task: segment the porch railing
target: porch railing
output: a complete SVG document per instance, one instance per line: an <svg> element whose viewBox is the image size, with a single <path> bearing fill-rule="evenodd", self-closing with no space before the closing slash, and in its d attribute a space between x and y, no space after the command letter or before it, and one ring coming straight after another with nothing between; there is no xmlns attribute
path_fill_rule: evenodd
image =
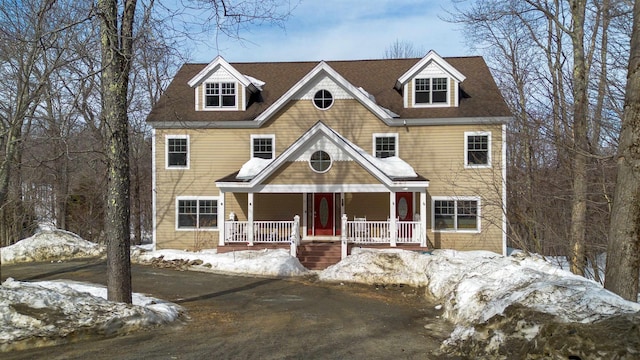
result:
<svg viewBox="0 0 640 360"><path fill-rule="evenodd" d="M254 243L289 243L292 239L292 232L294 228L294 221L254 221L253 226L254 230L252 239L248 237L249 221L225 221L225 241L229 243L249 243L250 241Z"/></svg>
<svg viewBox="0 0 640 360"><path fill-rule="evenodd" d="M422 244L422 229L419 221L395 221L396 237L392 236L391 221L362 221L356 220L354 221L346 221L346 233L347 241L353 243L369 244L400 243L409 243Z"/></svg>

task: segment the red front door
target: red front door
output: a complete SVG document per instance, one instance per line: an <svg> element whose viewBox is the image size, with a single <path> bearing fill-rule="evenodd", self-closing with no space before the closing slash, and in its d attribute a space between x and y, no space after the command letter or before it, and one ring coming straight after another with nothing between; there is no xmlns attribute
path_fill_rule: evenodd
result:
<svg viewBox="0 0 640 360"><path fill-rule="evenodd" d="M409 192L396 192L396 215L400 221L413 221L413 193Z"/></svg>
<svg viewBox="0 0 640 360"><path fill-rule="evenodd" d="M314 193L314 235L333 235L334 225L334 193Z"/></svg>

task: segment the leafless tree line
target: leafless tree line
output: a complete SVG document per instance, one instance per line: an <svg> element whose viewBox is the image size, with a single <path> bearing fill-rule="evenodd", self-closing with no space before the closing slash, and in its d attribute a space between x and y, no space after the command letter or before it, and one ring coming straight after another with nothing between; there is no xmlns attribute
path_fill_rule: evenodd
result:
<svg viewBox="0 0 640 360"><path fill-rule="evenodd" d="M151 229L151 141L145 118L175 69L182 61L179 53L189 50L179 41L216 38L219 34L241 40L240 32L250 24L267 23L282 25L291 12L292 4L285 0L217 0L168 2L136 0L0 0L0 146L0 245L11 244L32 232L38 222L55 219L56 226L72 230L87 239L107 243L107 284L109 300L131 303L131 280L129 254L129 242L139 243Z"/></svg>
<svg viewBox="0 0 640 360"><path fill-rule="evenodd" d="M597 255L606 251L616 174L615 168L621 122L623 117L634 3L628 0L585 0L455 1L456 7L448 16L448 20L462 24L470 46L486 57L515 118L508 126L508 200L509 240L513 246L542 254L568 256L573 273L582 274L588 261L593 264Z"/></svg>
<svg viewBox="0 0 640 360"><path fill-rule="evenodd" d="M98 242L105 242L105 190L107 176L105 153L105 125L102 107L101 60L99 25L93 1L19 0L2 0L0 12L0 245L9 245L31 234L40 221L53 221L57 227L75 232L87 239ZM135 61L132 65L130 85L126 101L129 115L129 139L131 171L131 229L133 242L140 243L151 230L151 134L144 118L181 61L170 39L165 38L160 24L143 11L135 15L139 18L135 40Z"/></svg>

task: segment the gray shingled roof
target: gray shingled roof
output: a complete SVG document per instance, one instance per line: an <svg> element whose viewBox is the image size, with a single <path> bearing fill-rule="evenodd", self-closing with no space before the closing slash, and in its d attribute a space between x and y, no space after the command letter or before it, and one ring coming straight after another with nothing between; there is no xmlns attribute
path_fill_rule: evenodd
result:
<svg viewBox="0 0 640 360"><path fill-rule="evenodd" d="M396 59L345 61L330 61L326 63L356 87L361 87L375 97L377 104L394 112L402 118L411 119L485 117L507 117L511 114L499 91L487 66L482 57L449 57L443 59L467 77L461 85L459 107L404 109L402 94L394 88L396 80L421 59ZM263 63L230 63L239 72L265 82L260 101L252 102L245 111L229 112L195 111L194 98L194 90L186 83L208 64L186 64L182 66L165 92L147 118L148 122L163 121L221 121L252 120L276 101L288 90L316 66L320 62L267 62Z"/></svg>

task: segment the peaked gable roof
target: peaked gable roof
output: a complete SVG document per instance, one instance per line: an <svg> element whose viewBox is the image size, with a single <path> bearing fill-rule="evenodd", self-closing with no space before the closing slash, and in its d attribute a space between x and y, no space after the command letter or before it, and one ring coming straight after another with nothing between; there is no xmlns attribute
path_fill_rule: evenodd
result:
<svg viewBox="0 0 640 360"><path fill-rule="evenodd" d="M252 92L257 90L250 78L240 73L223 58L218 55L205 67L186 83L192 88L198 85L205 80L213 73L219 68L223 68L227 71L243 85L243 86L252 88Z"/></svg>
<svg viewBox="0 0 640 360"><path fill-rule="evenodd" d="M399 77L396 83L396 88L400 89L402 85L406 84L410 79L414 77L423 69L431 63L435 63L457 81L462 83L466 78L463 74L437 54L434 50L430 50L427 54L406 72L403 75Z"/></svg>
<svg viewBox="0 0 640 360"><path fill-rule="evenodd" d="M368 153L351 142L334 130L320 121L315 124L279 156L265 166L261 167L253 177L238 179L238 172L216 181L216 185L221 188L234 187L251 188L260 184L279 169L282 165L296 157L299 150L316 139L318 135L325 136L357 163L384 185L391 187L406 186L410 184L420 187L428 187L428 180L417 174L411 168L411 174L407 174L408 169L398 172L391 168L399 165L411 167L398 158L389 160L395 163L385 167L385 160L374 158Z"/></svg>
<svg viewBox="0 0 640 360"><path fill-rule="evenodd" d="M342 87L348 93L360 102L377 116L382 119L387 119L391 118L390 114L378 105L368 96L362 91L357 88L337 72L324 61L322 61L295 84L282 96L273 104L258 116L254 121L262 122L266 121L275 113L283 107L306 85L321 76L326 75Z"/></svg>

